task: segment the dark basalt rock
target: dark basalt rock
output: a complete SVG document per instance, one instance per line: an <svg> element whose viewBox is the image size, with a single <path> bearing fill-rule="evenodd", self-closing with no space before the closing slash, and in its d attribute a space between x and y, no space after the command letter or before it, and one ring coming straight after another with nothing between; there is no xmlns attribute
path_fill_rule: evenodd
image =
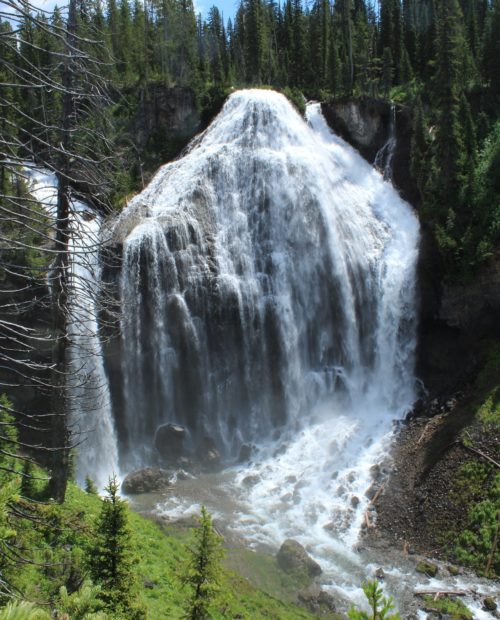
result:
<svg viewBox="0 0 500 620"><path fill-rule="evenodd" d="M158 427L155 435L154 444L158 452L165 461L170 463L177 462L183 457L187 456L185 451L184 442L187 435L187 431L183 426L169 423Z"/></svg>
<svg viewBox="0 0 500 620"><path fill-rule="evenodd" d="M241 446L241 447L238 458L238 463L244 463L250 461L254 449L252 445L246 444L245 444Z"/></svg>
<svg viewBox="0 0 500 620"><path fill-rule="evenodd" d="M131 473L126 476L121 486L123 492L131 495L152 492L161 492L165 491L171 487L172 481L171 475L165 470L153 468L145 468Z"/></svg>
<svg viewBox="0 0 500 620"><path fill-rule="evenodd" d="M322 111L332 129L355 148L369 163L373 163L378 152L388 140L392 114L390 102L369 97L361 97L355 100L334 101L322 104ZM411 109L400 105L396 105L395 112L395 124L396 144L392 166L393 183L404 199L417 206L420 199L419 193L410 173L410 160L412 129L412 118Z"/></svg>

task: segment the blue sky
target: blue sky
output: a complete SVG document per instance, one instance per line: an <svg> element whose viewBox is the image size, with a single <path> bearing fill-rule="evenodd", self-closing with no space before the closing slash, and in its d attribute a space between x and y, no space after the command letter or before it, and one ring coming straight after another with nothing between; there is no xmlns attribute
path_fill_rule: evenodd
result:
<svg viewBox="0 0 500 620"><path fill-rule="evenodd" d="M194 2L195 10L205 16L208 12L211 6L217 6L221 12L224 16L224 22L227 23L227 19L230 17L233 19L240 2L237 0L193 0Z"/></svg>
<svg viewBox="0 0 500 620"><path fill-rule="evenodd" d="M225 23L229 17L233 18L239 5L239 0L193 0L196 12L201 12L203 16L206 16L210 7L214 5L217 6L224 16ZM31 4L36 7L51 12L56 4L60 7L62 7L66 4L66 0L59 0L59 3L55 0L31 0Z"/></svg>

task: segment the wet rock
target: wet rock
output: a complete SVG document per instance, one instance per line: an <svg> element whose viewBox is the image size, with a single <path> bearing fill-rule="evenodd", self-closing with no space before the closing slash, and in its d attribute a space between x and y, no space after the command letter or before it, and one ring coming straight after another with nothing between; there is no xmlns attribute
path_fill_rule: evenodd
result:
<svg viewBox="0 0 500 620"><path fill-rule="evenodd" d="M438 566L430 562L423 560L417 563L416 570L418 572L424 574L430 577L435 577L438 572Z"/></svg>
<svg viewBox="0 0 500 620"><path fill-rule="evenodd" d="M370 473L374 481L380 481L382 474L381 468L380 464L374 464L370 469Z"/></svg>
<svg viewBox="0 0 500 620"><path fill-rule="evenodd" d="M211 437L205 437L202 444L199 455L199 459L203 466L207 469L211 471L216 470L220 467L221 463L221 456L218 450L214 441Z"/></svg>
<svg viewBox="0 0 500 620"><path fill-rule="evenodd" d="M287 573L299 573L304 574L312 578L321 574L322 570L318 563L313 560L302 545L293 539L288 539L283 542L277 555L277 561L280 568Z"/></svg>
<svg viewBox="0 0 500 620"><path fill-rule="evenodd" d="M359 498L356 496L352 496L351 501L351 506L356 509L360 502Z"/></svg>
<svg viewBox="0 0 500 620"><path fill-rule="evenodd" d="M187 432L185 428L176 424L165 424L158 427L155 435L154 444L162 458L167 462L178 462L181 457L186 457L184 445L184 441L187 435Z"/></svg>
<svg viewBox="0 0 500 620"><path fill-rule="evenodd" d="M248 444L243 444L240 449L240 450L238 458L238 463L241 463L248 462L251 458L253 451L253 446L252 446Z"/></svg>
<svg viewBox="0 0 500 620"><path fill-rule="evenodd" d="M319 615L325 612L335 612L335 602L333 597L324 590L312 589L308 589L306 590L302 590L298 592L297 596L299 603L313 613Z"/></svg>
<svg viewBox="0 0 500 620"><path fill-rule="evenodd" d="M242 484L246 486L247 487L255 486L260 480L260 476L256 475L248 475L242 480Z"/></svg>
<svg viewBox="0 0 500 620"><path fill-rule="evenodd" d="M447 569L451 576L456 576L460 574L460 569L457 567L453 565L449 565L448 564Z"/></svg>
<svg viewBox="0 0 500 620"><path fill-rule="evenodd" d="M497 604L494 598L490 596L484 598L483 603L483 609L486 611L496 611L497 609Z"/></svg>
<svg viewBox="0 0 500 620"><path fill-rule="evenodd" d="M121 488L123 492L130 495L152 492L163 492L171 488L172 482L172 477L165 469L145 468L131 473L126 476L122 483Z"/></svg>
<svg viewBox="0 0 500 620"><path fill-rule="evenodd" d="M385 574L384 570L380 567L376 569L374 575L377 580L384 580L385 578Z"/></svg>

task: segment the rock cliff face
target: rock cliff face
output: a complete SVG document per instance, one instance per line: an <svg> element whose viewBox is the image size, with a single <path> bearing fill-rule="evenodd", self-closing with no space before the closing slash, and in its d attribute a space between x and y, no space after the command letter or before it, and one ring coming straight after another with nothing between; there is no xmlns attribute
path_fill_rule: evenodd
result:
<svg viewBox="0 0 500 620"><path fill-rule="evenodd" d="M378 152L388 140L392 118L391 104L389 102L366 97L355 100L329 102L322 104L323 112L333 130L358 150L367 161L373 163ZM395 105L395 124L396 146L392 166L393 182L405 200L416 206L419 199L418 192L410 173L410 157L412 126L411 110L405 106Z"/></svg>
<svg viewBox="0 0 500 620"><path fill-rule="evenodd" d="M449 283L444 282L444 271L438 249L430 229L422 221L422 231L418 277L421 312L417 374L421 379L430 398L445 396L457 390L474 375L489 341L500 338L500 253L484 264L469 282ZM373 163L377 153L388 140L391 120L391 106L388 102L364 97L356 100L324 103L322 107L326 118L333 129L360 152L367 160ZM397 105L395 109L395 124L396 146L393 161L393 182L400 194L419 211L419 193L410 175L410 163L412 128L411 108Z"/></svg>
<svg viewBox="0 0 500 620"><path fill-rule="evenodd" d="M139 148L145 148L149 141L154 138L159 140L169 138L188 139L193 136L199 125L200 119L196 104L194 92L190 88L170 87L162 83L153 83L142 89L139 95L139 105L132 124L132 130L135 141Z"/></svg>
<svg viewBox="0 0 500 620"><path fill-rule="evenodd" d="M445 398L449 394L462 389L474 376L484 360L484 356L492 342L500 340L500 252L481 266L470 280L465 282L440 282L438 268L432 276L432 264L429 260L429 254L423 253L420 263L421 267L420 291L422 300L418 366L418 375L422 378L431 398L436 396Z"/></svg>

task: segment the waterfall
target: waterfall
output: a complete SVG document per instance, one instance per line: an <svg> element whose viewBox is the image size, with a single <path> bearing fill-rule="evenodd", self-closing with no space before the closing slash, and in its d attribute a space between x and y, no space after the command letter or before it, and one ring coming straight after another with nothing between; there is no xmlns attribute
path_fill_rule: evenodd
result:
<svg viewBox="0 0 500 620"><path fill-rule="evenodd" d="M246 90L231 94L220 114L184 157L162 167L147 188L132 200L114 226L115 239L123 243L123 266L121 278L124 406L128 466L136 466L156 458L153 445L156 428L168 422L186 426L192 448L209 436L229 462L244 444L275 444L312 429L318 420L339 419L338 431L357 428L366 441L375 428L385 429L410 406L414 398L415 302L415 268L419 233L416 217L388 183L350 148L329 132L318 105L308 107L309 126L282 95L264 90ZM362 411L362 420L349 414Z"/></svg>
<svg viewBox="0 0 500 620"><path fill-rule="evenodd" d="M118 453L108 383L104 368L98 325L98 304L100 273L98 250L100 243L100 219L86 204L71 199L71 234L69 244L70 265L68 328L69 345L68 350L68 418L74 440L78 445L76 452L76 470L78 483L83 483L86 476L90 476L100 489L104 488L110 475L118 472ZM27 164L26 173L29 180L30 193L48 212L50 217L55 217L57 201L57 180L54 173Z"/></svg>
<svg viewBox="0 0 500 620"><path fill-rule="evenodd" d="M391 104L390 111L389 131L387 140L377 153L375 157L374 164L375 167L382 172L384 179L390 181L392 180L392 165L396 143L396 136L395 132L396 128L396 109L395 104Z"/></svg>

